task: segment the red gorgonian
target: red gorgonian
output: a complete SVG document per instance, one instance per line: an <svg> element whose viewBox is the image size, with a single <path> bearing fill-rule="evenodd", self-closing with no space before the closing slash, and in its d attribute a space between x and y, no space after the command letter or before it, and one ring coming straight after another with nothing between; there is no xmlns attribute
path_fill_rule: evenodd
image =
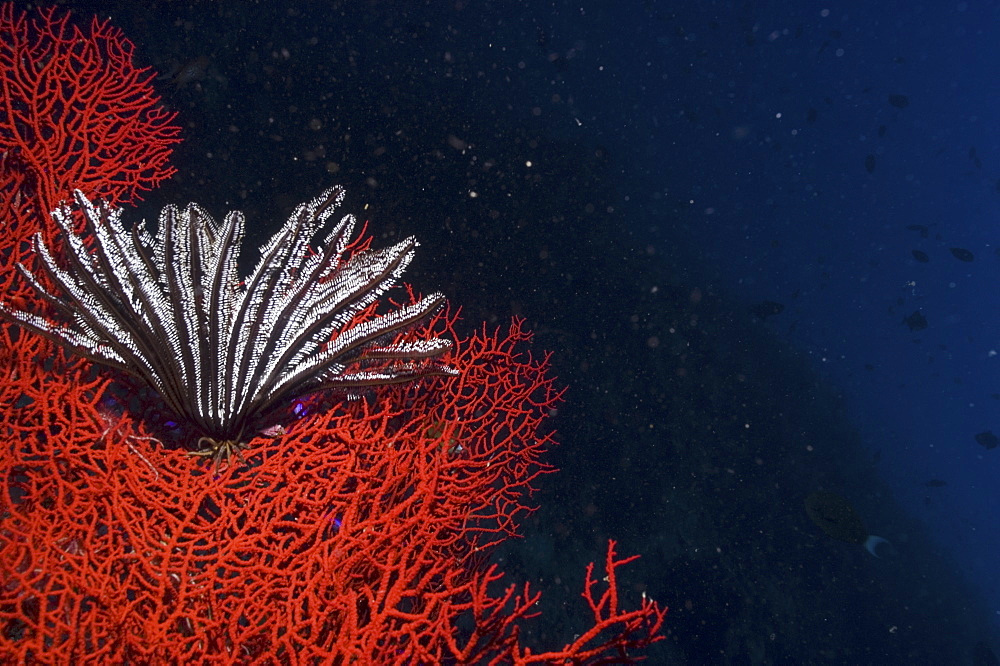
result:
<svg viewBox="0 0 1000 666"><path fill-rule="evenodd" d="M349 331L385 315L374 303L343 310L343 329L327 330L312 354L337 344L338 334L361 336L342 372L420 378L420 385L383 382L363 399L345 400L338 394L307 392L286 415L284 430L243 432L245 462L212 468L189 454L186 428L170 430L148 412L156 396L122 381L119 372L99 372L50 339L80 323L59 318L81 276L62 276L74 262L67 216L61 229L47 215L79 188L77 203L94 215L75 224L78 264L101 264L97 226L109 223L112 209L171 174L167 159L178 132L148 85L150 74L131 66L131 44L105 22L94 21L86 32L48 9L31 18L7 4L0 7L0 75L5 99L0 114L0 196L5 232L0 252L5 301L15 310L36 313L35 326L0 325L0 662L232 663L622 663L659 638L665 611L645 597L633 611L619 607L618 569L633 558L618 558L611 543L602 575L588 568L583 596L594 619L590 628L557 650L537 653L520 643L519 628L539 596L531 588L497 587L502 575L486 561L495 545L516 532L535 480L550 469L540 458L553 442L545 421L560 396L545 358L534 358L523 349L530 337L517 320L505 331L459 334L454 318L433 299L386 306L415 316L370 338ZM275 263L271 293L287 296L260 303L294 317L292 278ZM131 289L121 281L118 301L94 291L119 323L126 308L141 318L141 290ZM211 289L191 287L170 315L186 318ZM390 274L412 247L402 245L370 265ZM317 280L328 284L366 243L344 252ZM190 355L166 375L168 384L185 372L208 374ZM38 273L35 251L52 248L50 273ZM293 243L294 260L304 267L316 253ZM39 276L36 286L15 276L19 261ZM78 330L84 350L96 331ZM194 316L190 332L213 326ZM195 390L219 396L201 381ZM186 419L196 433L203 424Z"/></svg>

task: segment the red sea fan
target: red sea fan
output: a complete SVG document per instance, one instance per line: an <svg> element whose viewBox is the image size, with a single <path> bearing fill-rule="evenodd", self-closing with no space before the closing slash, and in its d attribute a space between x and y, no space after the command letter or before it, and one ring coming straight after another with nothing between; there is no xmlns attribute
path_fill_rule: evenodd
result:
<svg viewBox="0 0 1000 666"><path fill-rule="evenodd" d="M559 651L535 654L519 642L518 626L531 612L537 592L494 589L501 574L484 564L492 546L517 530L533 480L549 469L539 459L552 442L543 422L559 397L546 363L523 352L529 338L516 321L505 334L455 335L455 320L442 314L424 328L405 332L401 343L445 335L457 343L444 359L458 375L425 378L420 386L386 386L362 400L306 398L280 429L247 442L246 463L215 469L187 453L181 431L165 431L143 411L148 397L126 392L117 378L67 356L42 337L9 325L0 330L0 662L237 663L620 663L658 638L664 611L647 599L631 612L619 608L616 569L626 562L609 549L603 577L589 569L583 595L593 614L593 627ZM170 174L166 159L176 134L148 86L148 75L131 67L131 47L114 28L95 20L88 34L47 10L31 21L7 4L0 8L0 74L4 88L0 193L6 231L0 253L5 274L31 251L25 240L40 229L48 243L56 230L47 213L75 187L113 202L127 200ZM38 309L35 292L6 290L5 299L17 308Z"/></svg>
<svg viewBox="0 0 1000 666"><path fill-rule="evenodd" d="M149 190L174 173L169 164L173 144L179 142L179 128L172 124L175 114L163 109L151 85L152 71L133 66L133 46L118 29L94 17L87 31L70 22L68 13L59 13L53 8L41 9L34 19L9 3L0 5L0 151L6 171L18 172L18 188L6 173L0 186L0 200L11 201L15 196L32 198L36 215L47 215L76 188L116 206L134 200L140 191Z"/></svg>
<svg viewBox="0 0 1000 666"><path fill-rule="evenodd" d="M537 598L528 590L493 597L489 585L501 576L481 563L491 547L516 529L531 482L548 469L538 460L552 441L541 425L558 397L546 364L518 350L529 338L516 322L504 336L483 332L459 343L450 359L460 376L429 379L423 387L393 387L368 400L305 406L314 412L286 425L287 434L253 440L246 452L247 464L216 471L161 441L119 407L108 382L84 370L71 371L58 385L46 385L44 368L4 384L0 399L21 408L3 411L4 447L0 565L5 583L0 593L0 658L21 660L235 663L311 663L314 658L337 663L584 663L601 658L618 660L655 639L663 612L647 600L637 611L620 611L614 570L624 562L609 551L605 592L588 572L586 597L595 615L595 628L559 652L533 654L518 642L517 626ZM475 620L472 634L457 629L464 615ZM439 317L435 328L453 336L452 322Z"/></svg>

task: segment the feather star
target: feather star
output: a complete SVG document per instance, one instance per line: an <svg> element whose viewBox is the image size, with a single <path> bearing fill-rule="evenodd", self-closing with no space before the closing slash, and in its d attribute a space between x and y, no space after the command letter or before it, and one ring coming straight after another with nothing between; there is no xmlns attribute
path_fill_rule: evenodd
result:
<svg viewBox="0 0 1000 666"><path fill-rule="evenodd" d="M438 360L452 345L443 337L399 342L400 334L427 320L444 304L444 295L435 292L410 304L373 316L370 309L399 279L412 259L417 243L413 236L382 250L347 251L356 218L348 214L335 224L318 249L309 244L344 198L344 189L334 186L310 202L299 205L281 229L261 248L261 256L254 270L241 282L237 265L245 223L242 213L233 210L219 224L201 207L192 203L182 210L170 205L162 211L155 237L142 224L125 231L120 211L89 200L78 190L73 195L86 220L82 233L75 233L71 208L66 204L52 214L64 234L63 266L37 234L34 241L43 274L59 288L50 292L23 264L18 266L56 315L53 319L0 304L1 315L96 363L123 371L156 391L175 414L201 434L199 454L213 457L217 462L238 452L267 415L301 395L336 389L351 393L370 387L414 381L430 375L456 375L455 369Z"/></svg>

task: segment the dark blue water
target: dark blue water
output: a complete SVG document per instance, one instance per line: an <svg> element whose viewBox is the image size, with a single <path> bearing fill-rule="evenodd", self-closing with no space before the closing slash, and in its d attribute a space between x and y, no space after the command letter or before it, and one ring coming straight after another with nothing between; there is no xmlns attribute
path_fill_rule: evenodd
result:
<svg viewBox="0 0 1000 666"><path fill-rule="evenodd" d="M1000 280L1000 160L996 119L1000 114L1000 86L996 77L998 8L993 3L851 3L835 5L699 3L700 9L674 10L656 3L628 17L601 10L562 13L563 45L584 43L590 81L607 83L577 96L581 114L595 130L630 153L631 194L647 225L687 204L682 216L690 241L704 253L705 269L747 304L768 300L783 303L784 312L766 321L770 330L808 355L817 371L844 395L849 414L894 498L920 522L997 614L1000 610L998 456L975 441L977 433L1000 430L997 351L1000 311L993 298ZM912 330L902 322L916 311L926 317L927 329Z"/></svg>
<svg viewBox="0 0 1000 666"><path fill-rule="evenodd" d="M998 611L998 456L976 443L975 434L998 427L998 310L991 298L1000 279L998 216L1000 212L1000 160L997 153L998 86L994 71L997 7L959 3L858 3L854 6L794 11L775 5L759 13L725 9L638 29L650 63L645 72L651 96L662 100L663 110L646 107L647 144L656 149L647 176L657 173L670 197L691 200L689 223L712 265L744 301L775 300L788 307L768 325L803 351L843 394L868 449L879 454L878 469L900 503L920 519ZM918 310L927 320L927 329L911 332L902 320ZM930 261L916 261L912 250L923 251ZM963 262L949 248L969 250ZM927 487L931 479L948 482L944 487ZM633 60L632 75L644 71Z"/></svg>
<svg viewBox="0 0 1000 666"><path fill-rule="evenodd" d="M637 186L629 193L654 211L658 200L691 202L684 215L690 237L703 250L708 269L747 304L771 299L787 306L767 326L808 354L821 374L842 391L867 448L879 455L878 470L901 504L919 518L996 609L1000 612L998 494L999 457L976 442L975 434L1000 428L997 349L1000 311L992 299L1000 282L1000 161L996 118L1000 115L1000 86L995 73L997 6L978 3L862 3L802 9L797 3L773 3L755 10L715 2L675 13L654 6L633 20L610 21L599 10L563 23L579 36L614 30L594 65L592 77L605 77L618 94L591 94L592 107L582 113L608 137L631 148ZM902 320L918 311L927 318L927 329L912 332ZM967 249L973 261L960 261L949 248ZM924 252L929 262L916 261L912 251ZM934 478L947 486L926 486ZM597 74L601 62L611 72Z"/></svg>
<svg viewBox="0 0 1000 666"><path fill-rule="evenodd" d="M1000 431L1000 223L1000 84L996 72L1000 7L993 3L635 2L480 3L305 3L172 5L97 4L135 39L142 58L168 74L194 62L195 76L164 79L165 97L187 127L178 178L149 200L146 215L165 200L197 200L219 213L229 205L245 208L250 219L280 220L290 206L336 181L348 186L353 208L369 205L375 231L390 237L417 232L423 243L413 279L453 295L471 322L526 315L572 390L557 425L565 443L553 456L567 472L544 487L538 501L554 505L529 524L525 546L504 554L506 568L549 587L553 607L576 604L582 563L601 556L605 537L624 538L623 551L645 553L634 583L671 606L668 640L654 659L693 663L973 663L977 640L997 646L1000 452L983 433ZM830 539L808 520L801 501L820 487L852 502L869 530L891 540L896 551L877 561L856 545ZM558 637L571 630L557 625L539 637Z"/></svg>

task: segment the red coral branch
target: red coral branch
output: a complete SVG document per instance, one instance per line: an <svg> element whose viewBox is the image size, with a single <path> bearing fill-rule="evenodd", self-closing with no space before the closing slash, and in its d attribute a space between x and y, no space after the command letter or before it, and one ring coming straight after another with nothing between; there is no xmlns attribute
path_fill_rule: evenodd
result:
<svg viewBox="0 0 1000 666"><path fill-rule="evenodd" d="M543 423L560 397L544 359L522 352L530 337L516 320L504 335L483 330L457 342L451 361L461 375L431 380L418 387L388 389L361 401L314 397L290 412L286 435L252 441L246 464L213 471L191 455L182 429L168 430L149 411L155 401L78 362L69 363L44 340L3 325L0 333L0 663L50 662L183 663L619 663L658 638L664 611L646 599L637 610L620 611L616 571L632 558L616 559L612 543L605 564L607 586L602 592L589 567L583 595L594 616L594 627L559 651L537 654L521 644L518 631L539 597L527 586L492 596L502 574L484 564L493 546L513 533L530 507L531 484L550 469L540 459L553 440ZM169 174L166 157L174 137L140 70L131 69L131 46L109 25L95 21L88 36L47 10L31 22L7 5L0 8L0 75L6 99L0 127L3 167L0 194L18 234L6 236L0 250L5 265L24 254L24 229L46 225L43 215L70 186L89 186L109 199L127 198ZM432 325L456 340L455 319L441 316ZM129 85L116 89L107 72ZM148 171L130 166L145 158Z"/></svg>
<svg viewBox="0 0 1000 666"><path fill-rule="evenodd" d="M615 541L610 541L605 566L607 588L596 601L593 595L597 582L593 578L593 564L588 566L583 596L593 613L595 625L561 650L534 654L529 648L522 647L518 641L519 625L523 620L536 616L531 609L542 596L526 583L521 594L515 595L515 586L509 586L502 597L493 598L486 589L502 577L493 567L479 577L473 589L473 599L461 609L472 611L475 629L462 648L455 639L449 641L450 656L459 663L478 664L592 664L631 663L641 658L635 655L663 637L659 634L666 612L644 596L640 609L624 612L618 610L619 595L616 578L617 569L637 558L615 559Z"/></svg>
<svg viewBox="0 0 1000 666"><path fill-rule="evenodd" d="M131 201L175 172L168 164L173 144L179 141L179 128L172 124L175 114L163 109L151 85L152 71L133 66L133 45L110 23L93 18L88 32L69 22L69 13L58 16L55 8L40 9L37 19L15 10L13 2L0 5L0 147L5 172L17 171L16 177L0 176L0 199L29 198L36 207L35 217L49 213L76 188L114 204Z"/></svg>
<svg viewBox="0 0 1000 666"><path fill-rule="evenodd" d="M527 587L515 600L512 588L495 600L487 590L498 574L480 567L484 550L513 527L517 515L529 509L525 502L531 480L547 469L538 460L551 438L539 429L558 397L545 363L516 350L528 337L516 321L504 337L479 333L460 343L452 361L462 376L434 381L422 388L387 392L374 399L350 402L290 424L288 435L253 442L246 467L232 467L214 475L181 448L162 442L126 413L119 414L107 383L77 370L60 388L34 389L44 369L8 383L4 400L23 404L0 419L10 455L4 457L0 568L7 585L0 592L1 658L26 659L44 654L118 661L179 660L331 659L369 663L454 660L461 663L598 662L608 654L618 660L654 639L663 613L648 601L637 611L619 612L615 569L628 561L607 556L608 589L597 599L591 571L584 594L594 613L595 627L559 652L535 654L519 644L517 627L537 598ZM463 641L457 620L471 611L475 632Z"/></svg>

